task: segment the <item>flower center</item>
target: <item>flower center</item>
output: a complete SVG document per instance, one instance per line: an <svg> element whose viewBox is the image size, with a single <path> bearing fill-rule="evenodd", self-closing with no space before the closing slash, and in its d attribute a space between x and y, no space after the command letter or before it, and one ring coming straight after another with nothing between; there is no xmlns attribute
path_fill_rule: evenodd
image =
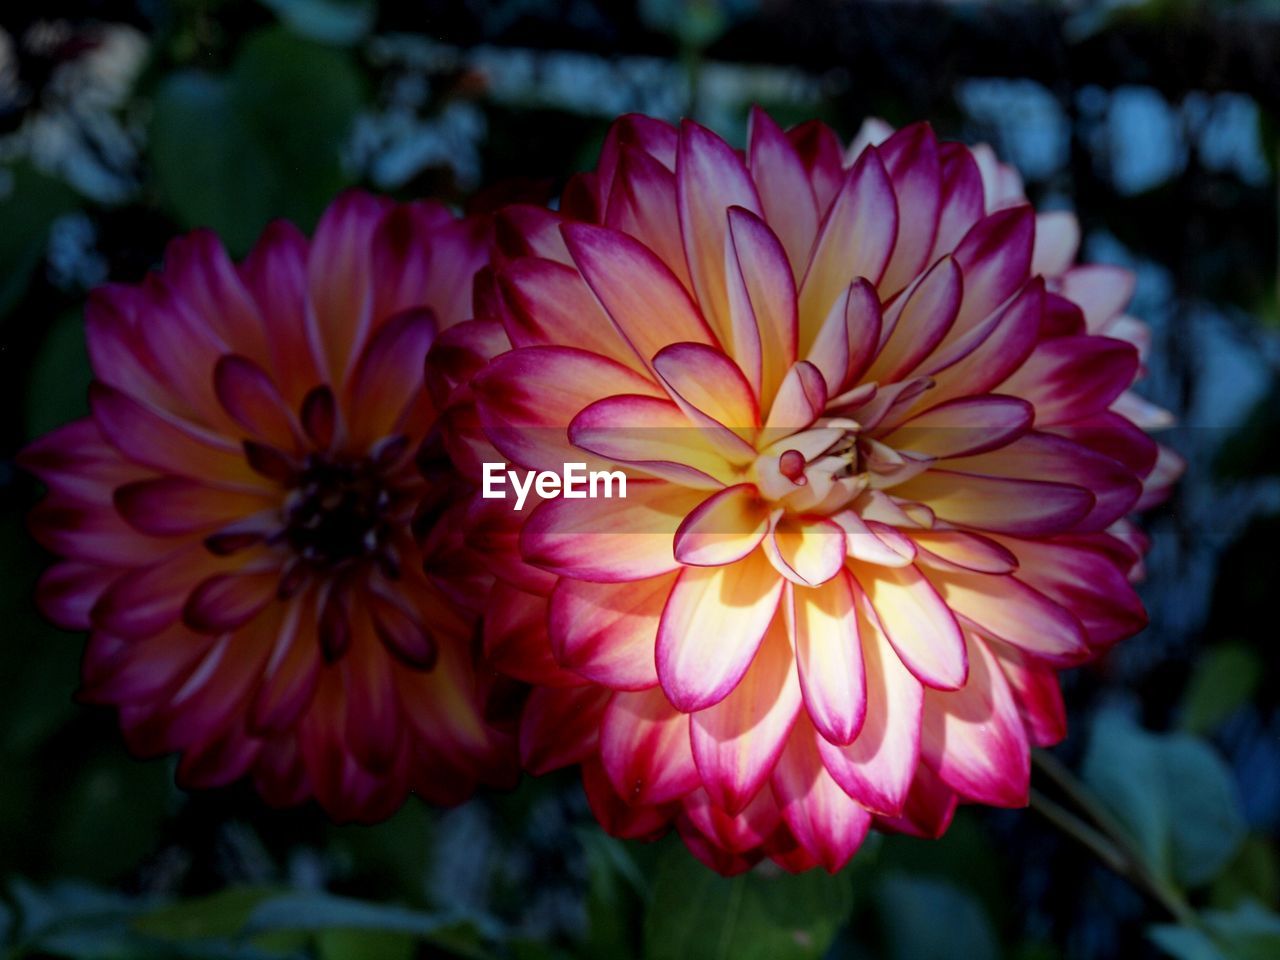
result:
<svg viewBox="0 0 1280 960"><path fill-rule="evenodd" d="M369 458L343 462L314 452L308 456L284 504L285 522L283 538L303 560L314 566L334 569L355 560L380 556L390 539L394 494L384 481L383 470Z"/></svg>

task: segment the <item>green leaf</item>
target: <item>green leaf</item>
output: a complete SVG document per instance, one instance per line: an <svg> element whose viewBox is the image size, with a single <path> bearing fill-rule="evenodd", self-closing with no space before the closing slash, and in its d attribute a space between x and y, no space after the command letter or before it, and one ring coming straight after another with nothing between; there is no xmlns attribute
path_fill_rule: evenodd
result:
<svg viewBox="0 0 1280 960"><path fill-rule="evenodd" d="M851 908L851 892L846 878L814 871L792 876L768 865L732 878L721 877L694 859L686 850L673 844L659 861L644 925L644 957L648 960L682 960L689 957L711 960L801 960L822 957Z"/></svg>
<svg viewBox="0 0 1280 960"><path fill-rule="evenodd" d="M1231 912L1212 911L1205 914L1205 921L1212 934L1225 948L1226 954L1233 960L1273 960L1280 955L1280 916L1253 901L1247 901Z"/></svg>
<svg viewBox="0 0 1280 960"><path fill-rule="evenodd" d="M85 340L84 325L79 311L60 316L51 325L29 373L26 416L27 436L34 438L88 413L88 389L92 376Z"/></svg>
<svg viewBox="0 0 1280 960"><path fill-rule="evenodd" d="M264 5L271 9L282 22L297 33L312 40L339 45L348 45L358 42L373 28L377 14L376 4L370 0L260 0Z"/></svg>
<svg viewBox="0 0 1280 960"><path fill-rule="evenodd" d="M77 204L74 192L62 182L46 176L26 164L0 167L0 248L0 318L4 317L25 292L32 272L43 258L49 228L55 219L75 209Z"/></svg>
<svg viewBox="0 0 1280 960"><path fill-rule="evenodd" d="M1099 714L1083 765L1083 776L1130 833L1151 869L1162 877L1192 888L1209 883L1226 866L1245 837L1246 829L1236 785L1223 760L1203 741L1183 733L1160 735L1144 732L1118 713Z"/></svg>
<svg viewBox="0 0 1280 960"><path fill-rule="evenodd" d="M396 905L369 902L316 891L291 893L262 902L254 908L241 932L248 937L282 932L367 931L402 935L426 940L445 947L457 955L484 957L477 945L484 939L500 939L501 932L496 923L488 918L426 912Z"/></svg>
<svg viewBox="0 0 1280 960"><path fill-rule="evenodd" d="M1240 644L1227 644L1210 649L1197 663L1188 684L1182 703L1181 727L1191 733L1204 734L1213 730L1240 706L1250 700L1261 679L1262 665L1259 656L1252 650Z"/></svg>
<svg viewBox="0 0 1280 960"><path fill-rule="evenodd" d="M1254 899L1264 903L1276 903L1280 898L1280 869L1272 843L1264 837L1255 835L1247 838L1240 848L1235 858L1216 880L1211 891L1211 902L1215 907L1230 908L1245 900Z"/></svg>
<svg viewBox="0 0 1280 960"><path fill-rule="evenodd" d="M236 256L245 253L269 220L284 216L308 230L335 193L349 182L339 155L364 96L360 76L347 53L303 40L280 28L257 32L245 42L229 74L221 77L190 69L168 76L157 91L151 129L151 148L157 181L167 204L184 226L214 228Z"/></svg>
<svg viewBox="0 0 1280 960"><path fill-rule="evenodd" d="M208 896L184 900L163 906L142 915L134 920L133 927L137 932L156 938L177 940L192 939L228 938L236 935L244 928L254 909L265 900L279 894L278 890L266 887L230 887Z"/></svg>
<svg viewBox="0 0 1280 960"><path fill-rule="evenodd" d="M155 848L169 804L174 795L169 766L161 761L140 762L125 755L122 750L114 750L79 767L66 787L60 803L60 815L52 840L52 867L66 873L76 873L100 880L108 880L134 867Z"/></svg>
<svg viewBox="0 0 1280 960"><path fill-rule="evenodd" d="M926 957L954 957L969 960L996 960L1000 956L998 941L989 917L975 898L955 885L939 880L891 872L878 883L876 900L878 904L890 960L915 960Z"/></svg>
<svg viewBox="0 0 1280 960"><path fill-rule="evenodd" d="M586 901L588 932L584 946L588 955L627 958L636 956L642 917L642 901L647 892L644 878L622 843L597 829L586 829L578 833L587 856L588 882Z"/></svg>
<svg viewBox="0 0 1280 960"><path fill-rule="evenodd" d="M327 930L317 936L317 950L318 960L413 960L416 947L414 937L403 933L367 930Z"/></svg>
<svg viewBox="0 0 1280 960"><path fill-rule="evenodd" d="M1148 938L1174 960L1231 960L1221 953L1217 945L1207 934L1200 930L1171 924L1151 926L1147 931Z"/></svg>

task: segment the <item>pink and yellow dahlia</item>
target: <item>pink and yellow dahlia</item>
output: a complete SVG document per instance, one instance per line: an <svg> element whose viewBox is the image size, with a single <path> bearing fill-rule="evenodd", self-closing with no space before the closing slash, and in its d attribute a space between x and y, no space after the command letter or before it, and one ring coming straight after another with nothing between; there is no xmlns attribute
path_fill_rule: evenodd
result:
<svg viewBox="0 0 1280 960"><path fill-rule="evenodd" d="M180 751L179 780L192 788L219 785L248 774L269 802L288 805L312 797L336 819L376 819L391 813L412 790L435 802L457 802L481 782L509 782L515 766L512 736L489 727L483 712L492 680L474 669L469 645L474 625L427 580L411 521L447 492L419 470L437 414L421 382L424 357L437 332L470 317L472 277L488 255L488 223L454 219L444 207L393 203L353 192L333 202L310 241L288 223L272 224L243 264L233 264L213 234L197 231L170 244L163 268L138 285L95 290L85 315L94 380L90 415L33 443L22 462L48 486L47 496L31 515L34 534L61 559L43 578L38 596L46 614L65 628L92 631L83 666L83 699L116 706L127 741L141 755Z"/></svg>
<svg viewBox="0 0 1280 960"><path fill-rule="evenodd" d="M491 578L484 648L497 667L534 684L520 732L523 761L534 772L580 761L592 809L619 836L652 836L674 823L692 850L716 869L732 873L767 855L792 870L844 865L872 826L937 836L960 801L1019 807L1027 801L1030 746L1057 742L1066 730L1056 670L1090 660L1146 622L1129 580L1143 545L1126 516L1173 473L1134 418L1156 414L1127 392L1139 371L1138 324L1122 314L1133 284L1124 270L1073 266L1079 229L1067 214L1034 215L1012 173L983 151L938 141L926 124L863 139L846 153L830 128L811 122L786 132L756 111L744 153L691 121L678 128L641 116L615 123L596 169L570 181L559 212L511 207L497 226L502 255L477 289L477 320L445 333L427 364L456 462L469 472L493 457L524 470L618 469L629 477L626 499L548 499L517 514L509 502L475 499L464 518Z"/></svg>

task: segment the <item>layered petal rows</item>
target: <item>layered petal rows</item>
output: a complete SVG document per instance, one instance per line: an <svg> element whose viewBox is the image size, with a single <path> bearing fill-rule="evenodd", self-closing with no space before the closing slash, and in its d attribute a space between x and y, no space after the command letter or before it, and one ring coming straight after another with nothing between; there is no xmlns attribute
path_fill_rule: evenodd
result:
<svg viewBox="0 0 1280 960"><path fill-rule="evenodd" d="M523 205L500 213L496 261L477 281L477 317L442 334L427 361L453 461L475 481L481 462L504 461L515 470L559 470L567 461L626 473L627 498L530 502L521 509L476 495L428 545L428 557L466 556L435 571L462 599L487 610L484 651L497 668L532 685L519 734L523 761L534 773L579 762L593 811L618 836L647 837L675 825L694 854L726 873L768 856L790 870L844 865L872 826L930 836L944 832L959 801L1018 807L1027 801L1030 746L1054 743L1066 732L1056 670L1085 662L1143 626L1145 613L1129 582L1140 568L1141 538L1125 516L1159 499L1178 464L1143 433L1165 419L1128 390L1140 372L1143 325L1123 314L1133 283L1124 271L1074 265L1079 229L1067 214L1034 214L1015 175L985 149L940 142L925 124L894 131L870 124L848 150L817 122L785 131L757 110L744 153L699 126L625 116L613 126L596 169L569 182L558 213Z"/></svg>
<svg viewBox="0 0 1280 960"><path fill-rule="evenodd" d="M376 819L391 813L411 790L437 802L457 802L480 782L508 784L514 775L514 738L484 720L493 677L472 663L470 618L427 582L413 518L444 508L450 481L419 469L439 458L428 441L437 413L422 383L423 360L436 335L470 317L472 278L487 257L489 225L425 203L401 206L352 192L333 202L310 240L284 222L270 226L244 263L234 264L213 235L198 231L171 243L162 269L138 285L96 290L85 315L93 370L92 414L32 444L21 460L49 489L31 519L36 538L62 559L41 580L39 602L57 624L92 632L84 663L83 699L117 706L127 742L141 755L180 751L179 780L188 786L214 786L248 775L271 803L290 804L314 797L335 819Z"/></svg>

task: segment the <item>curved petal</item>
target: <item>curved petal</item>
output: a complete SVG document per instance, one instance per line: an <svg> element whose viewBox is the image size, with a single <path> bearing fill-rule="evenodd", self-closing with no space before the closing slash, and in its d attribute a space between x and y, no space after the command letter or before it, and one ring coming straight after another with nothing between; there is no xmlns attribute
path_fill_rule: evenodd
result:
<svg viewBox="0 0 1280 960"><path fill-rule="evenodd" d="M925 685L941 689L956 689L964 684L968 671L963 636L954 615L938 592L914 565L900 568L858 565L853 573L867 597L885 634L909 670Z"/></svg>
<svg viewBox="0 0 1280 960"><path fill-rule="evenodd" d="M565 578L559 581L551 595L548 617L548 633L553 652L560 664L593 682L618 690L640 690L655 686L658 681L655 663L656 638L662 611L675 582L674 573L646 580L619 584L590 582Z"/></svg>
<svg viewBox="0 0 1280 960"><path fill-rule="evenodd" d="M691 712L711 706L729 694L745 674L773 617L782 591L782 579L758 551L733 564L717 567L684 567L662 613L657 642L657 669L662 688L676 708Z"/></svg>
<svg viewBox="0 0 1280 960"><path fill-rule="evenodd" d="M698 787L699 776L690 745L689 717L671 706L662 690L655 687L648 691L615 693L606 710L600 729L600 753L605 771L618 796L631 805L661 804L676 799Z"/></svg>
<svg viewBox="0 0 1280 960"><path fill-rule="evenodd" d="M788 586L785 610L798 665L799 679L807 713L817 731L830 742L842 745L849 744L858 736L865 718L867 691L854 582L847 570L816 589Z"/></svg>
<svg viewBox="0 0 1280 960"><path fill-rule="evenodd" d="M923 701L923 688L902 662L872 614L865 610L865 597L859 597L859 632L866 679L866 713L860 732L850 745L840 746L816 735L816 743L827 770L848 794L872 812L896 817L903 809L918 762L920 725Z"/></svg>
<svg viewBox="0 0 1280 960"><path fill-rule="evenodd" d="M526 561L556 574L596 582L614 582L646 579L675 569L680 565L673 554L673 536L685 517L695 509L704 494L662 481L633 481L628 484L626 498L571 500L563 497L542 502L530 516L520 534L520 550Z"/></svg>
<svg viewBox="0 0 1280 960"><path fill-rule="evenodd" d="M738 561L750 554L764 538L769 526L769 508L753 484L739 484L714 493L687 515L675 533L674 556L679 563L696 566L718 566Z"/></svg>
<svg viewBox="0 0 1280 960"><path fill-rule="evenodd" d="M968 684L953 692L927 690L921 733L921 756L945 784L967 799L1002 807L1021 807L1027 804L1030 772L1029 748L1023 724L1007 681L985 642L966 636L971 671Z"/></svg>
<svg viewBox="0 0 1280 960"><path fill-rule="evenodd" d="M755 797L769 777L787 739L800 706L800 692L796 679L795 662L780 618L775 618L746 674L729 695L712 706L691 715L691 744L703 786L713 803L731 815L741 812Z"/></svg>

